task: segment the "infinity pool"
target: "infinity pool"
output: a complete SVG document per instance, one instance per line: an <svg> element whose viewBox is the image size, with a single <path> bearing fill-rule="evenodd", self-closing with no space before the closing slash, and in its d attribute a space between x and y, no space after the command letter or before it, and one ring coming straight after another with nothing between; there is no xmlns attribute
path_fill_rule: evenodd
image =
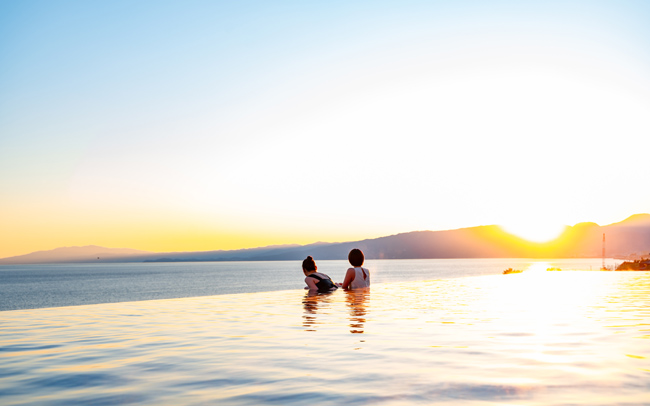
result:
<svg viewBox="0 0 650 406"><path fill-rule="evenodd" d="M219 404L224 405L366 405L436 404L591 405L650 405L650 274L637 272L529 272L520 274L484 276L417 282L375 284L368 290L309 296L304 290L295 290L0 312L0 402L5 405Z"/></svg>

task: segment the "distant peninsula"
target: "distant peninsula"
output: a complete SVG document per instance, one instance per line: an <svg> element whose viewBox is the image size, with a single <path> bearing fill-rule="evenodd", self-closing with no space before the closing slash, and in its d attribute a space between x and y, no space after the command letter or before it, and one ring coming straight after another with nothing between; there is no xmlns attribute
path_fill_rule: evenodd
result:
<svg viewBox="0 0 650 406"><path fill-rule="evenodd" d="M557 258L600 257L602 253L602 236L606 234L606 253L607 257L631 258L650 254L650 214L636 214L621 222L603 226L593 223L581 223L567 227L559 237L546 243L536 243L528 241L506 232L500 226L490 225L441 231L415 231L366 240L337 243L317 243L306 245L286 245L234 250L156 253L125 248L108 248L96 246L66 247L0 259L0 264L77 263L158 262L239 261L303 260L308 254L319 260L345 259L349 250L356 247L362 249L368 259L423 259L446 258Z"/></svg>

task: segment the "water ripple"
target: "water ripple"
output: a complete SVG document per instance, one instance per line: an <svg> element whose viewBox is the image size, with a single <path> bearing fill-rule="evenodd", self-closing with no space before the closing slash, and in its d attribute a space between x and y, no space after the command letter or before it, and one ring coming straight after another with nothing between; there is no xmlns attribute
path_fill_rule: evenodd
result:
<svg viewBox="0 0 650 406"><path fill-rule="evenodd" d="M646 273L557 272L536 274L503 275L374 285L371 289L311 296L298 290L2 312L0 358L0 393L3 405L214 404L241 405L301 405L307 403L323 405L410 404L624 405L650 404L650 275Z"/></svg>

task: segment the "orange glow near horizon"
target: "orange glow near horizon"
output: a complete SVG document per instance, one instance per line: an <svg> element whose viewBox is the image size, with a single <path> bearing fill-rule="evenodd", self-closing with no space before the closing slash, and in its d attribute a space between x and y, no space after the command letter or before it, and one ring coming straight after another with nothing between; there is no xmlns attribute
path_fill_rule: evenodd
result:
<svg viewBox="0 0 650 406"><path fill-rule="evenodd" d="M7 207L0 205L0 220L3 231L0 235L0 259L63 247L96 245L108 248L125 248L156 252L179 252L248 249L272 245L295 244L305 245L320 241L333 242L358 240L383 236L363 230L356 234L327 232L292 228L281 230L274 224L263 224L252 222L236 221L223 217L203 218L195 215L161 210L140 211L135 213L119 209L70 207L53 201L49 206L44 207L29 205ZM14 216L1 216L7 212L14 212Z"/></svg>
<svg viewBox="0 0 650 406"><path fill-rule="evenodd" d="M0 222L2 229L0 236L0 259L63 247L96 245L108 248L125 248L155 252L177 252L231 250L290 244L306 245L318 242L343 242L377 238L418 230L410 222L400 226L393 224L385 227L364 225L345 228L345 221L337 221L335 216L319 218L303 214L298 223L285 216L267 216L263 219L246 217L246 213L233 215L187 211L180 208L156 207L138 207L134 209L113 204L96 205L84 205L56 196L47 199L48 203L23 201L11 202L0 202ZM499 241L505 247L519 247L543 256L562 246L566 241L558 237L564 227L550 227L543 223L525 223L512 221L515 226L501 226L501 233L495 228L477 228L477 237ZM538 242L554 240L541 246ZM519 238L528 240L523 243Z"/></svg>
<svg viewBox="0 0 650 406"><path fill-rule="evenodd" d="M597 7L583 0L568 8L559 2L382 2L380 6L353 2L334 4L307 2L297 10L262 1L254 7L240 2L173 2L165 8L147 0L125 13L121 6L92 2L81 8L76 3L16 2L0 8L3 27L0 114L0 259L63 247L92 245L158 252L235 250L268 246L359 241L418 231L458 230L477 246L489 239L480 254L489 256L523 252L535 257L556 253L571 255L580 233L562 233L562 226L586 222L606 225L649 210L650 200L645 167L592 164L597 157L623 157L637 165L630 152L650 150L650 62L649 7L643 2L605 2ZM634 190L631 198L598 198L598 191ZM93 42L78 39L80 31Z"/></svg>
<svg viewBox="0 0 650 406"><path fill-rule="evenodd" d="M558 238L565 229L566 226L562 226L541 220L536 222L520 223L514 223L500 226L505 231L509 233L531 242L540 243L550 242Z"/></svg>
<svg viewBox="0 0 650 406"><path fill-rule="evenodd" d="M62 232L63 227L46 230L31 227L13 228L11 240L4 239L0 253L0 258L5 258L65 247L95 245L108 248L125 248L156 252L178 252L232 250L287 244L309 244L317 241L281 234L261 233L247 233L230 230L207 229L190 225L186 226L177 224L141 225L116 224L112 227L106 224L94 224L90 225L77 225Z"/></svg>

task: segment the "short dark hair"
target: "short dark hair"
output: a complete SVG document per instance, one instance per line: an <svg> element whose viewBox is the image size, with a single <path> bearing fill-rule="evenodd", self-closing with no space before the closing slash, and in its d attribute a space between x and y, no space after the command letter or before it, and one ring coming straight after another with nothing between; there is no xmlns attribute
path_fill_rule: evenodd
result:
<svg viewBox="0 0 650 406"><path fill-rule="evenodd" d="M359 249L356 248L351 250L348 256L348 261L349 259L350 264L356 267L359 267L363 265L365 258L363 252Z"/></svg>
<svg viewBox="0 0 650 406"><path fill-rule="evenodd" d="M308 256L304 261L303 259L302 267L304 270L311 271L316 271L317 269L317 267L314 260L312 256Z"/></svg>

